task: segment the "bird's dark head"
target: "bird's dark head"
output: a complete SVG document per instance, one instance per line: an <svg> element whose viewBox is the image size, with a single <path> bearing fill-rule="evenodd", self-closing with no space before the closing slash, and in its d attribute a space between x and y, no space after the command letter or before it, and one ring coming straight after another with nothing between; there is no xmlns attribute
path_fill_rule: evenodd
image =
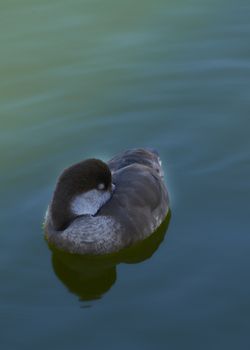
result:
<svg viewBox="0 0 250 350"><path fill-rule="evenodd" d="M96 159L89 159L73 165L65 169L59 177L57 181L50 208L53 225L56 230L64 230L75 217L86 214L94 215L107 200L111 197L112 187L112 177L109 167L103 161Z"/></svg>

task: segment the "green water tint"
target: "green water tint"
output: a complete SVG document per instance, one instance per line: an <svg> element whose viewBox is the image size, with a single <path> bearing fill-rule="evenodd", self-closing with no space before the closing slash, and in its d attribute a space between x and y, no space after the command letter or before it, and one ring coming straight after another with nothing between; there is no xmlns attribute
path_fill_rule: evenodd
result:
<svg viewBox="0 0 250 350"><path fill-rule="evenodd" d="M170 210L166 218L159 228L146 239L128 248L126 248L117 253L100 256L87 256L75 255L63 252L50 245L49 246L52 252L52 265L56 275L70 291L78 296L82 301L98 299L111 288L116 281L117 276L116 267L119 263L134 264L139 263L150 258L156 251L164 239L170 221L171 215Z"/></svg>

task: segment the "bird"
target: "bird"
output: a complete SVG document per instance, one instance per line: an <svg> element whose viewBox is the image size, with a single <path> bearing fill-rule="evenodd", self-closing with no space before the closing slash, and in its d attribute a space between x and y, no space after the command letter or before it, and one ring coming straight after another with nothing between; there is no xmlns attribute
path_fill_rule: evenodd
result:
<svg viewBox="0 0 250 350"><path fill-rule="evenodd" d="M116 253L125 248L132 246L148 237L164 222L169 210L169 195L164 180L164 173L158 152L150 148L137 148L127 150L115 156L106 163L99 159L94 158L83 160L66 168L58 177L53 194L45 215L44 228L46 239L51 246L71 254L90 255L103 255Z"/></svg>

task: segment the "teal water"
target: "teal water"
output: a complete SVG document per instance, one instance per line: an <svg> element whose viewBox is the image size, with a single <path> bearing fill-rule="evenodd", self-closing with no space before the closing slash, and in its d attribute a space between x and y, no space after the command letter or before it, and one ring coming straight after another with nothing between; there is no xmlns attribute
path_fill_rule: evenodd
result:
<svg viewBox="0 0 250 350"><path fill-rule="evenodd" d="M0 124L1 181L0 288L0 339L1 349L124 349L250 349L249 327L250 309L249 250L250 240L249 222L250 166L250 45L249 1L204 0L148 1L46 0L39 2L32 0L13 0L0 3ZM157 148L162 158L171 200L171 217L165 228L143 247L118 260L90 262L69 261L51 252L43 239L42 220L58 173L66 166L84 158L95 156L106 160L119 151L136 146L149 146Z"/></svg>

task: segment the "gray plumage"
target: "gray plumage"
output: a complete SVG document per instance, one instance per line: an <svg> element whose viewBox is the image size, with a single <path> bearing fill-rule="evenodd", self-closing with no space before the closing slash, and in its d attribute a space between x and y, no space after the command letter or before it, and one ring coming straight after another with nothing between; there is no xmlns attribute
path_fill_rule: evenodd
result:
<svg viewBox="0 0 250 350"><path fill-rule="evenodd" d="M45 234L48 241L59 249L73 253L98 255L116 252L146 238L157 229L164 220L169 210L169 203L168 194L163 179L163 173L159 157L156 151L145 149L136 149L127 151L113 158L107 163L112 175L112 183L116 186L112 196L100 209L95 215L85 215L74 217L65 229L61 230L56 230L53 224L51 206L51 204L48 209L45 220Z"/></svg>

